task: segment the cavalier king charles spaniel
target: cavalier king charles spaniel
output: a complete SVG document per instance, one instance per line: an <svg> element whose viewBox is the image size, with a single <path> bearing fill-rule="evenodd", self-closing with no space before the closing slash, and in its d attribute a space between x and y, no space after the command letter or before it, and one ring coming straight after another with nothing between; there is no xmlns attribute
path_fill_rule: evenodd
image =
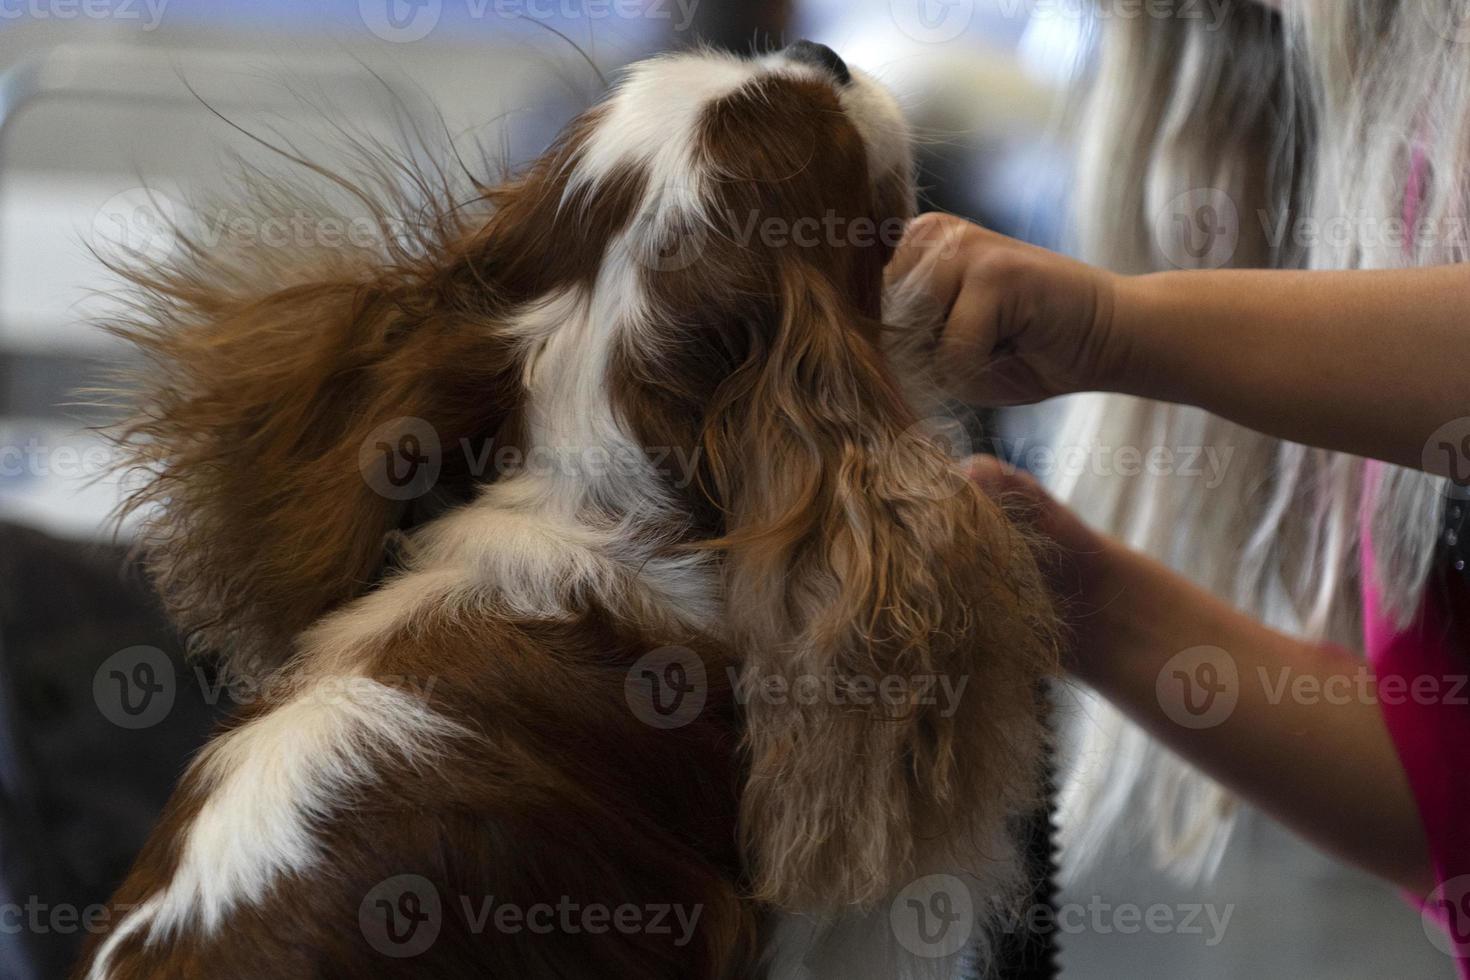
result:
<svg viewBox="0 0 1470 980"><path fill-rule="evenodd" d="M342 171L295 159L325 192L256 171L233 206L261 219L308 206L317 217L368 212L381 232L373 241L211 242L183 230L168 260L125 262L134 300L117 329L147 355L146 384L121 439L147 480L132 500L156 585L191 642L261 688L189 766L76 975L97 980L423 977L564 978L940 978L971 968L1023 890L1015 822L1039 800L1043 682L1055 662L1056 621L1028 536L970 482L931 432L941 404L927 378L938 319L913 289L885 288L884 268L916 203L911 138L893 97L824 46L804 42L752 60L700 50L640 62L528 169L490 184L376 149Z"/></svg>

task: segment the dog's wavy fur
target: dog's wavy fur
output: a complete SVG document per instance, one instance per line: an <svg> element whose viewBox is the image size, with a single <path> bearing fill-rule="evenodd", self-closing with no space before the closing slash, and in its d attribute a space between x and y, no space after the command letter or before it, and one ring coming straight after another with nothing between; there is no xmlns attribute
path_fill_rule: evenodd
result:
<svg viewBox="0 0 1470 980"><path fill-rule="evenodd" d="M773 248L740 240L730 216L905 218L913 214L912 165L897 113L867 78L847 92L807 67L699 53L645 63L520 177L468 183L375 148L351 171L308 168L348 209L298 183L254 172L232 213L369 216L381 233L376 247L278 249L212 245L183 228L170 262L119 265L136 288L131 312L111 327L149 355L134 416L119 436L145 481L127 506L144 518L140 539L161 593L198 650L225 657L235 671L300 678L414 668L450 678L451 690L421 707L493 749L458 750L451 736L434 765L451 782L510 753L522 775L540 770L549 785L579 770L578 747L525 749L509 731L556 729L559 710L575 711L578 663L627 666L639 644L688 643L717 671L729 660L735 692L823 677L860 696L864 679L950 677L966 683L958 706L927 702L911 684L898 699L749 698L732 713L709 710L706 748L728 729L730 778L738 778L739 870L709 857L740 902L710 923L698 959L671 958L640 974L624 937L608 937L610 976L827 976L820 959L858 961L862 976L940 976L954 961L909 958L892 942L885 900L918 876L947 870L974 875L980 915L998 914L1018 883L1008 821L1034 800L1042 734L1039 685L1054 663L1055 618L1027 538L925 434L915 347L917 302L881 288L886 245ZM449 449L489 443L527 448L585 426L640 447L672 447L698 462L692 478L479 472ZM433 493L405 502L376 494L358 465L363 443L404 417L427 422L446 449ZM211 790L196 774L124 892L144 904L178 874L183 829ZM602 839L530 840L497 856L552 887L585 850L629 851L634 822ZM608 156L638 112L678 121L681 109L654 104L692 77L688 127L659 148ZM651 766L691 766L690 736L635 737L608 721L597 750ZM476 522L508 514L569 529L547 554L503 556ZM123 961L161 964L156 924L94 948L93 976L132 976ZM507 658L499 684L538 692L523 702L488 696L485 674L464 661L481 634L480 656ZM703 254L688 268L660 269L656 258L672 234L698 230ZM517 959L486 946L475 967L559 963L551 954ZM333 852L298 876L308 884L349 857ZM880 952L821 952L837 935ZM580 397L597 407L593 421L558 403ZM322 834L347 818L328 807L315 818ZM494 792L488 798L484 824L503 828ZM400 617L396 594L430 597ZM628 657L586 649L597 635ZM591 700L577 719L619 708ZM496 579L509 567L530 569L529 580ZM766 938L754 949L745 937L757 921ZM234 905L211 935L229 937ZM210 753L241 744L232 728ZM703 824L690 841L720 837Z"/></svg>
<svg viewBox="0 0 1470 980"><path fill-rule="evenodd" d="M802 277L786 284L785 322L731 425L743 452L711 453L735 504L727 545L727 613L752 671L761 676L911 677L962 676L982 690L1023 692L1036 683L1036 645L1049 623L1040 582L1016 571L1028 563L1023 541L921 432L873 347L851 329L859 320L829 285ZM742 802L742 832L756 863L756 895L795 909L877 900L893 885L895 870L944 857L923 852L929 842L980 841L996 807L1015 813L1030 787L1006 776L1010 765L1033 766L1036 704L1019 698L989 700L985 715L946 719L938 705L907 704L885 712L751 703L746 714L751 773Z"/></svg>
<svg viewBox="0 0 1470 980"><path fill-rule="evenodd" d="M570 136L528 175L497 186L455 180L453 174L384 145L355 140L346 146L352 170L337 174L301 160L318 180L291 179L240 164L239 194L199 206L260 226L283 215L306 215L315 223L372 228L371 245L275 248L254 243L206 244L203 229L175 226L170 261L162 264L109 257L111 267L133 285L127 316L103 325L145 355L148 368L123 376L121 387L136 393L131 417L116 433L127 463L144 476L119 516L144 515L139 543L172 616L197 647L251 673L273 670L289 659L297 635L321 616L367 590L384 567L384 536L408 522L409 503L382 496L363 479L357 453L376 427L393 418L427 421L445 442L496 437L514 414L519 383L509 341L497 327L526 291L505 289L517 270L489 280L496 266L525 261L524 242L503 231L533 229L553 204L536 193L550 173L568 163ZM452 469L438 481L437 495L464 496L472 478ZM546 238L573 231L553 221ZM339 206L331 191L345 191L350 209Z"/></svg>

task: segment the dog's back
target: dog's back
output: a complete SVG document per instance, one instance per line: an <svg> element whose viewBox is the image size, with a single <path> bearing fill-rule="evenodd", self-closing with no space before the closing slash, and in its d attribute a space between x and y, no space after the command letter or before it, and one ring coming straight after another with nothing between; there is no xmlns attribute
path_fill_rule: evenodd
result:
<svg viewBox="0 0 1470 980"><path fill-rule="evenodd" d="M739 896L737 731L722 652L709 644L668 645L592 607L571 621L535 620L443 603L391 610L401 621L382 631L383 597L374 597L332 619L317 635L319 660L271 689L273 695L217 737L190 771L116 900L132 910L111 934L97 938L79 977L121 979L378 976L395 965L426 976L687 978L735 976L751 952L755 922ZM660 691L643 681L667 676L672 668L700 673L698 688ZM402 595L420 588L412 571L388 588ZM698 697L696 712L674 699Z"/></svg>

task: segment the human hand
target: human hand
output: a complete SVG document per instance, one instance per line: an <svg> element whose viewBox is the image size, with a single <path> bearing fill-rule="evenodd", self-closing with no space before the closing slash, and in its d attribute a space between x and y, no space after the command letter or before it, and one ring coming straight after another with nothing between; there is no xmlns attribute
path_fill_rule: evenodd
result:
<svg viewBox="0 0 1470 980"><path fill-rule="evenodd" d="M971 402L992 405L1025 404L1076 391L1106 388L1124 356L1113 336L1113 312L1117 275L1021 242L950 215L931 212L913 220L888 270L890 284L911 286L928 294L944 312L946 321L937 343L934 370L938 380L958 397Z"/></svg>
<svg viewBox="0 0 1470 980"><path fill-rule="evenodd" d="M991 455L976 455L964 463L969 477L990 497L1002 505L1010 516L1039 539L1038 560L1065 621L1072 625L1083 619L1094 619L1099 610L1109 610L1116 600L1118 583L1111 569L1117 564L1118 552L1125 550L1119 542L1088 527L1077 515L1050 495L1035 477ZM1071 671L1086 674L1093 661L1108 658L1111 632L1100 628L1092 621L1085 630L1076 630L1068 642L1063 664Z"/></svg>
<svg viewBox="0 0 1470 980"><path fill-rule="evenodd" d="M1034 476L992 456L978 454L964 463L969 477L990 497L1000 503L1013 518L1040 538L1038 559L1065 622L1071 627L1062 661L1068 672L1091 685L1110 689L1133 668L1132 651L1155 642L1148 633L1165 619L1158 612L1167 608L1192 615L1188 610L1209 597L1185 584L1175 573L1126 547L1120 540L1090 528L1070 509L1052 497Z"/></svg>

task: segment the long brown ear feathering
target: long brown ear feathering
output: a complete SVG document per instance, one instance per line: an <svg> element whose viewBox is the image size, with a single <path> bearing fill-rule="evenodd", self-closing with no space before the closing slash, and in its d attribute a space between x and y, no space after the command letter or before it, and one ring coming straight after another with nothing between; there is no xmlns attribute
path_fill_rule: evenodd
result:
<svg viewBox="0 0 1470 980"><path fill-rule="evenodd" d="M417 491L374 485L359 464L359 453L434 452L423 437L451 449L459 438L483 438L505 424L515 409L514 363L494 321L496 297L482 286L474 260L475 228L485 222L485 207L456 208L448 185L376 147L363 150L364 169L349 180L307 164L326 188L345 191L361 208L346 214L300 183L249 170L230 202L195 210L204 220L176 230L170 259L152 264L133 256L110 262L131 286L126 313L108 327L143 352L148 364L121 384L134 413L117 431L128 464L141 471L140 485L123 508L144 518L140 543L161 594L195 649L226 655L234 668L254 672L273 669L290 657L293 637L320 615L366 590L384 564L385 537L402 523ZM442 459L419 455L419 465L442 466L436 492L450 492L467 478L459 455L445 451Z"/></svg>
<svg viewBox="0 0 1470 980"><path fill-rule="evenodd" d="M750 779L742 801L742 831L757 897L783 908L811 910L870 904L916 875L943 867L978 868L1003 857L1006 822L1034 794L1043 734L1038 718L1039 680L1055 667L1055 619L1027 540L924 433L884 365L876 340L880 331L814 270L795 264L783 276L785 315L769 345L732 378L715 409L706 448L729 513L727 592L731 627L748 659L745 672Z"/></svg>

